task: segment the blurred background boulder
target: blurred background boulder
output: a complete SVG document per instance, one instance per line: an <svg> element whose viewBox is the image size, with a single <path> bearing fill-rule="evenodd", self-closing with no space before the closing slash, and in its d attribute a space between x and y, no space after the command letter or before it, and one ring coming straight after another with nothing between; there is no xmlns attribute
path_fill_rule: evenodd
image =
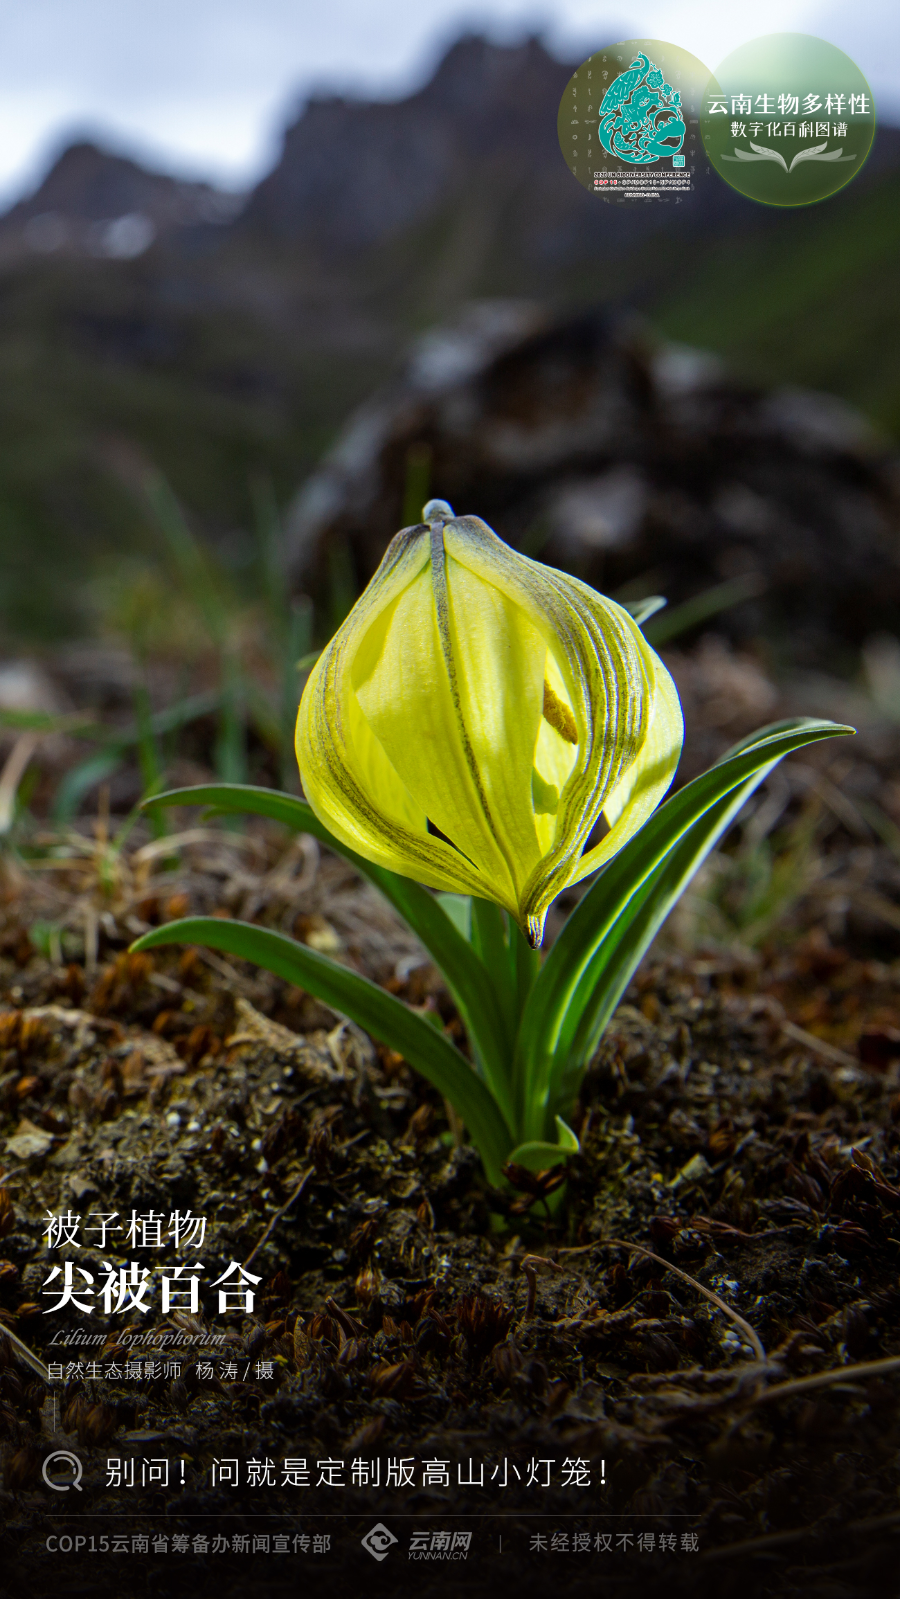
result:
<svg viewBox="0 0 900 1599"><path fill-rule="evenodd" d="M834 397L794 388L764 389L735 378L716 357L656 339L637 319L593 309L555 322L539 306L514 301L475 304L453 326L428 333L418 344L400 381L356 412L320 469L308 481L289 512L287 557L294 582L324 595L337 566L348 561L357 584L369 579L395 530L419 519L422 503L433 493L448 499L458 514L478 513L512 545L577 574L606 593L637 598L658 591L676 606L694 602L694 624L721 609L720 626L736 642L766 637L775 661L836 666L876 630L897 626L900 619L900 460L862 416ZM665 616L653 626L658 640L669 632Z"/></svg>

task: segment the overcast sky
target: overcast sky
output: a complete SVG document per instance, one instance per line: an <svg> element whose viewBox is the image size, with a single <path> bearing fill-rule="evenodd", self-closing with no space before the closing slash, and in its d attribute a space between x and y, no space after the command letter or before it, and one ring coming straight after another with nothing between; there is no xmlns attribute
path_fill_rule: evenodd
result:
<svg viewBox="0 0 900 1599"><path fill-rule="evenodd" d="M422 85L445 47L466 28L508 41L537 30L563 59L579 59L601 43L629 37L662 38L692 51L712 70L737 45L770 31L803 31L831 40L851 55L870 80L881 116L900 122L900 2L888 0L757 0L752 9L711 0L477 0L281 0L0 0L0 205L6 205L37 183L55 153L72 137L85 135L172 171L237 187L249 185L267 170L277 154L280 132L311 90L329 88L393 99Z"/></svg>

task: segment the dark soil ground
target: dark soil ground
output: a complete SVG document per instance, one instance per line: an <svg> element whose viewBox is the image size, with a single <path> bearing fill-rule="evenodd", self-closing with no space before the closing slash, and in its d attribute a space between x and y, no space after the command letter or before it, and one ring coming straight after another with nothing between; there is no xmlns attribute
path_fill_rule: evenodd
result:
<svg viewBox="0 0 900 1599"><path fill-rule="evenodd" d="M438 974L383 902L335 856L275 831L221 832L184 812L177 837L112 849L100 828L36 842L41 860L6 863L0 943L0 1320L55 1372L49 1387L8 1340L0 1340L0 1430L3 1476L0 1593L195 1593L394 1592L411 1580L424 1595L515 1581L523 1593L670 1593L850 1596L897 1592L900 1414L900 947L891 915L897 859L866 828L855 794L892 805L897 739L867 734L849 763L842 746L824 746L788 779L782 805L791 827L804 821L811 787L819 794L815 869L766 937L679 945L674 932L637 975L587 1076L577 1117L583 1153L571 1162L564 1195L487 1189L474 1151L455 1142L444 1104L401 1060L294 988L204 950L127 953L140 930L193 909L261 919L353 964L461 1033ZM66 1258L96 1286L133 1259L153 1272L147 1309L55 1308ZM176 1262L202 1262L199 1309L161 1309L159 1279ZM216 1280L235 1261L259 1278L252 1310L218 1310ZM74 1450L85 1468L81 1493L53 1494L40 1475L47 1453ZM133 1216L162 1218L160 1246L84 1232L103 1215L126 1229ZM176 1253L166 1230L174 1210L208 1218L204 1240ZM47 1536L120 1539L119 1552L47 1553ZM471 1532L467 1563L440 1562L442 1532ZM378 1521L398 1540L379 1562L360 1543ZM47 1246L52 1217L80 1217L73 1243ZM285 1481L284 1461L304 1462L310 1486ZM169 1484L138 1478L165 1459ZM428 1564L409 1559L419 1536ZM93 1346L60 1341L89 1332Z"/></svg>

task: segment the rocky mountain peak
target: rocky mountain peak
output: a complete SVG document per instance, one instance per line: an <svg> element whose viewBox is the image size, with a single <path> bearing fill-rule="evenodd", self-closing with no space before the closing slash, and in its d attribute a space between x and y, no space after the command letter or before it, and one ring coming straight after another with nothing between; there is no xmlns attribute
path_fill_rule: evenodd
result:
<svg viewBox="0 0 900 1599"><path fill-rule="evenodd" d="M531 36L520 44L507 46L494 43L482 35L466 34L455 42L441 59L429 84L413 98L418 100L423 94L445 109L459 114L492 112L499 98L515 99L527 90L541 88L555 92L557 100L573 68L564 66L549 54L538 36Z"/></svg>
<svg viewBox="0 0 900 1599"><path fill-rule="evenodd" d="M512 46L495 44L481 36L466 35L449 48L427 85L408 97L394 102L369 102L332 96L311 99L286 133L281 157L272 173L256 188L242 220L246 226L284 240L308 240L356 250L374 244L426 218L444 199L461 190L492 162L514 159L522 173L560 163L555 133L557 105L572 68L554 60L536 37Z"/></svg>
<svg viewBox="0 0 900 1599"><path fill-rule="evenodd" d="M69 253L126 257L142 254L157 237L177 228L202 223L230 222L242 202L206 183L184 181L151 170L132 159L83 139L65 147L33 194L14 206L0 222L0 244L6 254L23 249L48 254L60 249Z"/></svg>

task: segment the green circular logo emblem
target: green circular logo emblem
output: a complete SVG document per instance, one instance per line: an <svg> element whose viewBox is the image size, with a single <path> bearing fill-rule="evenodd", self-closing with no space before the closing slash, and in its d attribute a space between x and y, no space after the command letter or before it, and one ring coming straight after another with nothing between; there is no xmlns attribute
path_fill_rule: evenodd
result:
<svg viewBox="0 0 900 1599"><path fill-rule="evenodd" d="M700 124L704 151L710 163L731 187L759 202L779 206L806 205L826 198L845 186L858 173L869 152L876 127L871 87L855 63L835 46L811 36L787 33L766 36L738 48L722 63L705 89Z"/></svg>
<svg viewBox="0 0 900 1599"><path fill-rule="evenodd" d="M634 204L639 201L681 200L694 189L700 158L700 113L711 72L689 52L662 40L629 39L590 56L573 74L560 100L558 134L562 153L573 175L589 191L612 203Z"/></svg>

